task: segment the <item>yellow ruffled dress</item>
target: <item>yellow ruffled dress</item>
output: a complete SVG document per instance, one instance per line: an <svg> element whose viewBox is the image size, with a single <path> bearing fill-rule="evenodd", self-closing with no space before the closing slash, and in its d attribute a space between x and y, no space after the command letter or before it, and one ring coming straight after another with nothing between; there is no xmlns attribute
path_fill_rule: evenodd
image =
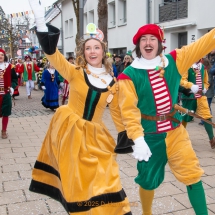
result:
<svg viewBox="0 0 215 215"><path fill-rule="evenodd" d="M106 100L110 93L107 88L103 89L91 85L86 74L82 68L78 68L66 61L63 55L57 50L53 55L46 55L51 64L69 83L70 88L68 105L65 105L58 108L52 119L33 170L30 191L41 193L49 196L61 202L68 213L74 215L131 215L128 200L120 182L119 170L114 151L116 144L113 138L101 120L107 104ZM109 105L110 112L118 132L124 131L124 127L121 120L115 81L113 79L110 84L111 90L114 94L114 98Z"/></svg>

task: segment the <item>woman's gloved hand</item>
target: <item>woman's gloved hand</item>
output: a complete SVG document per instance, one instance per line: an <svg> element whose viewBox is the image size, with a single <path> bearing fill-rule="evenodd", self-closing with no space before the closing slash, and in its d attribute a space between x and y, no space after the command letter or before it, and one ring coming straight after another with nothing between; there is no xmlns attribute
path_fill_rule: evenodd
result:
<svg viewBox="0 0 215 215"><path fill-rule="evenodd" d="M35 18L37 29L38 32L48 32L48 29L46 25L44 15L45 17L45 7L43 7L39 0L28 0L32 10L33 10L33 11Z"/></svg>

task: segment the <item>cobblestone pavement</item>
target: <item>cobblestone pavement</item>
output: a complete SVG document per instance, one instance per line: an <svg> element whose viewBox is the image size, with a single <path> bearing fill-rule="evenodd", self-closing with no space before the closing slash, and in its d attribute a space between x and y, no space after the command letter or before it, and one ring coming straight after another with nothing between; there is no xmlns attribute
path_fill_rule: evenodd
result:
<svg viewBox="0 0 215 215"><path fill-rule="evenodd" d="M25 86L20 86L22 87L19 87L20 96L16 97L15 102L15 106L13 103L12 113L11 118L23 117L27 116L28 117L32 116L36 116L49 115L54 113L49 109L46 109L41 103L41 99L43 95L43 91L41 90L33 90L32 93L32 99L28 99L27 97L26 90Z"/></svg>
<svg viewBox="0 0 215 215"><path fill-rule="evenodd" d="M29 100L26 97L25 87L20 87L21 96L17 98L16 105L13 109L13 114L10 118L8 129L9 136L7 140L0 139L0 215L65 215L67 214L60 203L46 196L34 193L28 190L31 178L32 169L40 149L51 119L53 112L47 110L41 105L40 100L43 94L43 91L33 91L32 94L33 99ZM186 186L177 181L167 164L165 174L165 180L155 192L155 198L153 202L153 215L195 215L192 209L186 193ZM205 172L202 178L202 180L206 195L209 215L215 215L215 151L210 148L207 136L203 126L198 125L199 120L195 119L192 123L188 124L187 131L188 129L193 146L201 165ZM137 174L136 165L136 160L132 158L130 154L116 156L119 164L121 181L125 191L129 199L133 215L142 215L138 192L138 185L133 181ZM108 108L106 108L103 120L115 139L117 138L117 133L110 116ZM215 105L213 102L212 107L213 114L215 119ZM117 214L107 214L110 215L119 215Z"/></svg>

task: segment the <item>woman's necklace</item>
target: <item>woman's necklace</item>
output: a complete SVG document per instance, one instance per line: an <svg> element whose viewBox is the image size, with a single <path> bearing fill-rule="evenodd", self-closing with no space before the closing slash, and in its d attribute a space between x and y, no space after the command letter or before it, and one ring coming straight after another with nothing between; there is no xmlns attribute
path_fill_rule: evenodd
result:
<svg viewBox="0 0 215 215"><path fill-rule="evenodd" d="M5 66L4 70L0 70L0 79L3 79L4 77L4 75L6 71L6 64L4 64Z"/></svg>
<svg viewBox="0 0 215 215"><path fill-rule="evenodd" d="M92 75L94 77L99 79L106 85L108 90L110 93L107 98L107 100L106 98L107 103L111 103L112 99L113 99L114 93L112 90L112 89L107 83L104 79L100 78L99 75L103 74L109 74L106 72L101 73L98 75L93 73L86 68L86 72L88 75ZM116 84L116 90L118 90L118 84L116 78L112 76Z"/></svg>

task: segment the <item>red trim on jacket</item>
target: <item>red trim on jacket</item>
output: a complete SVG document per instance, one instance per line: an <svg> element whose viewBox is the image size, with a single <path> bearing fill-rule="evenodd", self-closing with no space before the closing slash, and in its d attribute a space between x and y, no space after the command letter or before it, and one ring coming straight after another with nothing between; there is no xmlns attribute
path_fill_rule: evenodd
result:
<svg viewBox="0 0 215 215"><path fill-rule="evenodd" d="M173 58L175 62L176 60L177 54L176 50L174 50L170 52L170 54Z"/></svg>
<svg viewBox="0 0 215 215"><path fill-rule="evenodd" d="M117 78L117 80L122 80L127 79L131 80L131 78L123 73L121 73Z"/></svg>

